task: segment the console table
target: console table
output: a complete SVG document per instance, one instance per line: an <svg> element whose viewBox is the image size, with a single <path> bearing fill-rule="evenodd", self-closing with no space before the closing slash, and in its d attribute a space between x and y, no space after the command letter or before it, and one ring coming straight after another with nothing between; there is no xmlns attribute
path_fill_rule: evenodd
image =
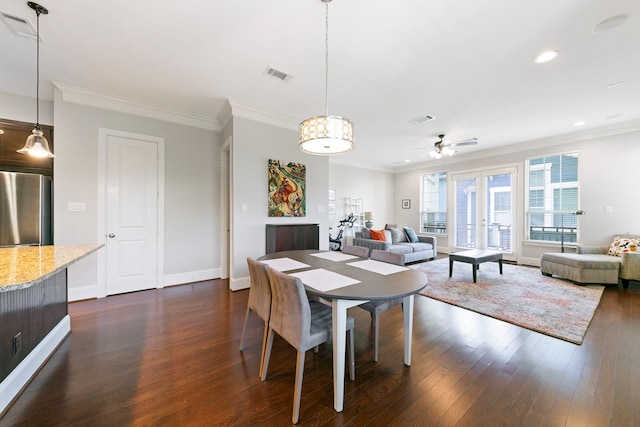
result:
<svg viewBox="0 0 640 427"><path fill-rule="evenodd" d="M266 241L265 254L281 251L311 249L319 249L319 224L266 224Z"/></svg>

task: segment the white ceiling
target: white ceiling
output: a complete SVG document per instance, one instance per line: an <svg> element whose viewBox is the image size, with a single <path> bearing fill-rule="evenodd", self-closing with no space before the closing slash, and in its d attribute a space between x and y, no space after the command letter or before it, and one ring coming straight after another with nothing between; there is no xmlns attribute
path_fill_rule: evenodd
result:
<svg viewBox="0 0 640 427"><path fill-rule="evenodd" d="M457 147L460 154L579 131L619 125L640 119L640 0L547 0L525 1L503 0L333 0L329 7L329 111L354 120L356 150L343 156L344 161L358 161L382 168L393 168L411 162L433 161L426 154L442 132L452 141L479 138L478 146ZM111 0L103 2L81 0L41 1L50 14L41 16L41 97L52 99L54 81L216 121L226 99L235 105L278 117L293 127L304 118L324 113L324 3L319 0L194 0L188 1ZM35 97L35 42L14 35L0 22L0 91ZM35 25L35 13L21 0L0 0L0 10L28 19ZM622 12L630 16L621 26L595 35L591 29L600 22ZM537 54L546 49L559 49L559 57L548 64L534 64ZM262 75L268 65L294 76L286 83ZM437 119L417 126L409 121L427 113ZM576 129L574 122L585 121L586 125ZM625 83L609 89L610 84L621 81Z"/></svg>

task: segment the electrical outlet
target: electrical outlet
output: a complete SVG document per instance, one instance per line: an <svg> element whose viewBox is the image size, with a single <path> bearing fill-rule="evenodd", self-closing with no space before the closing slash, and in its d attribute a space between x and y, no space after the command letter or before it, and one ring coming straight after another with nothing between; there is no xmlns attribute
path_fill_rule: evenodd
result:
<svg viewBox="0 0 640 427"><path fill-rule="evenodd" d="M21 332L19 332L13 337L12 342L12 355L15 355L20 352L21 348Z"/></svg>

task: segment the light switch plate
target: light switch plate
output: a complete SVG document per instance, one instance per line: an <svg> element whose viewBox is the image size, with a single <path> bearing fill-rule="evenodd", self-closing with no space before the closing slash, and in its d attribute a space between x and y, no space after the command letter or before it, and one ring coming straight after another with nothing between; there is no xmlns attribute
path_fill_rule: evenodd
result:
<svg viewBox="0 0 640 427"><path fill-rule="evenodd" d="M68 205L68 212L85 212L86 210L86 203L84 202L69 202Z"/></svg>

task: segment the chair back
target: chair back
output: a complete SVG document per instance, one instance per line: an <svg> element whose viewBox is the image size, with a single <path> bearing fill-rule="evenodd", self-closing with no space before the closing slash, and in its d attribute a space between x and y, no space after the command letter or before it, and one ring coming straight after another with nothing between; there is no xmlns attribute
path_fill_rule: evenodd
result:
<svg viewBox="0 0 640 427"><path fill-rule="evenodd" d="M272 298L270 321L269 327L299 351L306 351L310 337L311 319L311 310L307 296L302 281L298 278L272 269L268 269L268 273L271 286Z"/></svg>
<svg viewBox="0 0 640 427"><path fill-rule="evenodd" d="M267 273L268 265L260 262L248 256L247 260L251 283L248 301L248 307L264 320L268 322L270 315L272 298L269 277Z"/></svg>
<svg viewBox="0 0 640 427"><path fill-rule="evenodd" d="M346 254L354 255L360 257L368 257L369 253L369 248L363 246L349 245L344 245L342 248L342 252Z"/></svg>

